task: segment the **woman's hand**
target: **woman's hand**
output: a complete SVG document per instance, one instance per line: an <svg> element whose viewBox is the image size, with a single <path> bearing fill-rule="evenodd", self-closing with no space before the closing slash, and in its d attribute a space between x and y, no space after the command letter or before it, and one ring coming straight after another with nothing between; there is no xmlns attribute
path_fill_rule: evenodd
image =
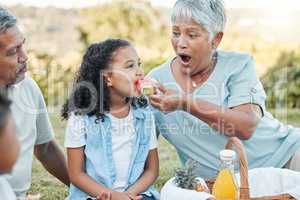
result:
<svg viewBox="0 0 300 200"><path fill-rule="evenodd" d="M176 90L166 89L164 86L160 85L158 89L163 94L154 95L150 95L150 102L152 106L158 109L163 112L171 112L176 110L180 110L184 108L185 104L186 96L185 94L181 94L175 91Z"/></svg>
<svg viewBox="0 0 300 200"><path fill-rule="evenodd" d="M126 193L131 200L141 200L144 198L140 195L134 195L128 192L126 192Z"/></svg>

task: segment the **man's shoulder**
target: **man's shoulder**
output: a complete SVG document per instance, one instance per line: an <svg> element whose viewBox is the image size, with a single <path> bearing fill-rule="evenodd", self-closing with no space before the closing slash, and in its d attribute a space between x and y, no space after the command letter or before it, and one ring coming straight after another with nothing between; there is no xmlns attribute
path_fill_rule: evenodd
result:
<svg viewBox="0 0 300 200"><path fill-rule="evenodd" d="M12 86L12 93L13 95L11 97L13 100L20 99L27 101L39 102L40 98L42 94L40 89L37 84L30 76L26 76L22 81Z"/></svg>
<svg viewBox="0 0 300 200"><path fill-rule="evenodd" d="M25 79L13 86L16 88L19 89L31 90L34 91L39 90L39 88L37 84L32 78L33 77L27 76L24 78Z"/></svg>

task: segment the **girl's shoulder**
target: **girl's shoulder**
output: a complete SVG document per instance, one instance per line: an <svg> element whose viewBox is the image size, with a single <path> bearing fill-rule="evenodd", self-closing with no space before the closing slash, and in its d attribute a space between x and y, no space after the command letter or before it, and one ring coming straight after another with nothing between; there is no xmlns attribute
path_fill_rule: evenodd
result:
<svg viewBox="0 0 300 200"><path fill-rule="evenodd" d="M80 114L73 112L72 111L69 115L68 122L69 125L79 126L77 125L84 126L89 125L91 123L95 123L99 121L101 121L101 119L98 119L95 115L89 116L86 114Z"/></svg>
<svg viewBox="0 0 300 200"><path fill-rule="evenodd" d="M84 118L86 118L82 115L76 114L75 112L71 112L69 115L67 124L69 125L67 126L76 126L84 124Z"/></svg>

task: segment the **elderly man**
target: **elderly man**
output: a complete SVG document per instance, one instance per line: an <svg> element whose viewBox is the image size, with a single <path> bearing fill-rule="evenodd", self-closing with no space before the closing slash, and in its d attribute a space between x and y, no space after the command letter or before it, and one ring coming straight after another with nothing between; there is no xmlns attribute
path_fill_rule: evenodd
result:
<svg viewBox="0 0 300 200"><path fill-rule="evenodd" d="M27 61L28 59L24 45L26 41L22 33L18 27L16 18L6 10L0 7L0 85L7 88L9 96L13 103L11 107L12 116L16 126L16 133L21 145L20 154L11 174L7 179L14 191L17 197L25 196L27 191L30 187L31 183L31 177L33 154L44 165L45 169L65 184L69 186L69 180L67 172L65 157L54 138L52 128L48 116L45 103L41 92L34 80L24 75L27 69Z"/></svg>

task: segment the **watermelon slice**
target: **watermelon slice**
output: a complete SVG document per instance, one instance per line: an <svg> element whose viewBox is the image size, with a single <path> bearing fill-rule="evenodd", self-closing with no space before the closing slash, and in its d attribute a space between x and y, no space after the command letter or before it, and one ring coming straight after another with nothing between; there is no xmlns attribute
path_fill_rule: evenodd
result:
<svg viewBox="0 0 300 200"><path fill-rule="evenodd" d="M140 90L142 94L147 95L152 95L156 93L157 81L153 79L140 79L135 82L135 84L138 90Z"/></svg>

